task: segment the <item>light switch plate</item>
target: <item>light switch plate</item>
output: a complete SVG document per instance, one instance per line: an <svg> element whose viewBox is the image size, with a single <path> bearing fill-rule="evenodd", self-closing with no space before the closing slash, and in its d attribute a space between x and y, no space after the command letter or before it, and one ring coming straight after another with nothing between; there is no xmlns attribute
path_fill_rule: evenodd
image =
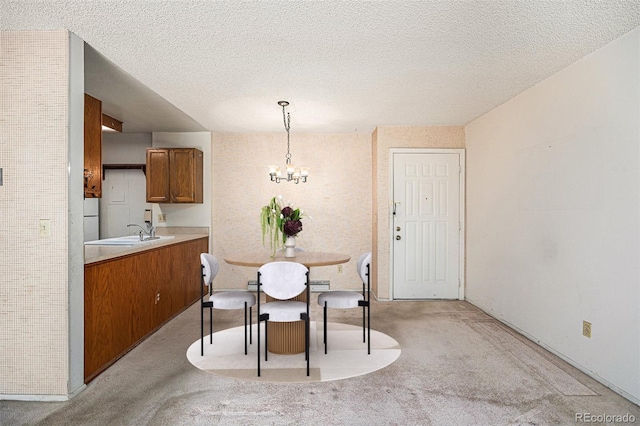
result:
<svg viewBox="0 0 640 426"><path fill-rule="evenodd" d="M39 224L39 236L42 237L48 237L51 235L50 224L50 219L40 219Z"/></svg>

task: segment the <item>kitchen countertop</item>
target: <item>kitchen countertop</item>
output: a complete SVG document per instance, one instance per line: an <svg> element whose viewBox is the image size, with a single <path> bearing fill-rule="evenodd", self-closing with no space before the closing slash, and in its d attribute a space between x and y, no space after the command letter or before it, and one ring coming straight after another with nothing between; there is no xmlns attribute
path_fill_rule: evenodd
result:
<svg viewBox="0 0 640 426"><path fill-rule="evenodd" d="M208 233L192 233L188 234L175 234L174 238L155 241L151 241L147 243L127 246L121 245L84 245L84 251L85 265L109 260L123 256L129 255L157 248L174 244L208 237Z"/></svg>

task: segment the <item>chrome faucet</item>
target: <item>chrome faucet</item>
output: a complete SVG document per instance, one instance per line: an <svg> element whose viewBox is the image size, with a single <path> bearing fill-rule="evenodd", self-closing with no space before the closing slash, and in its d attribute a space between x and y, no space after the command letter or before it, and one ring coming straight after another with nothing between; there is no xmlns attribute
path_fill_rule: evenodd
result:
<svg viewBox="0 0 640 426"><path fill-rule="evenodd" d="M155 239L155 229L152 225L151 222L146 222L148 229L146 232L145 229L139 225L135 224L128 224L127 227L131 227L134 226L140 228L141 230L139 233L140 238L141 242L145 238L142 236L146 233L149 237L151 239Z"/></svg>
<svg viewBox="0 0 640 426"><path fill-rule="evenodd" d="M149 221L147 221L145 222L148 228L148 233L150 238L156 238L155 232L155 227L153 227L151 222Z"/></svg>

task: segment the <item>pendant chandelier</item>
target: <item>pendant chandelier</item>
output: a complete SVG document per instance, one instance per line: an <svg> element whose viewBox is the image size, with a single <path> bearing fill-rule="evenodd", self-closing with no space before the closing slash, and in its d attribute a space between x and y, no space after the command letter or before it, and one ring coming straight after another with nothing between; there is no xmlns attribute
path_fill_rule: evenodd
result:
<svg viewBox="0 0 640 426"><path fill-rule="evenodd" d="M290 114L285 112L285 107L289 105L289 102L285 101L279 101L278 103L282 108L284 126L287 133L287 149L285 170L285 174L283 177L281 168L275 165L268 165L269 173L271 181L278 183L284 181L293 182L297 184L301 182L306 184L309 170L308 167L297 167L290 163L292 156L290 152Z"/></svg>

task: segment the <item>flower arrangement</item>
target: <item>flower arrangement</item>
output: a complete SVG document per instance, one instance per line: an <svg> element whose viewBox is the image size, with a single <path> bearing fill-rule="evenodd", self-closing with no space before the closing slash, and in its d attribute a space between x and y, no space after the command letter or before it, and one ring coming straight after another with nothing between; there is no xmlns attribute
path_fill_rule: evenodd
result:
<svg viewBox="0 0 640 426"><path fill-rule="evenodd" d="M298 208L295 209L290 206L283 206L282 196L273 197L267 205L262 207L260 220L263 240L263 245L266 245L266 238L268 234L270 247L272 251L272 256L283 245L287 237L293 237L302 231L302 223L301 219L304 214L302 210Z"/></svg>
<svg viewBox="0 0 640 426"><path fill-rule="evenodd" d="M287 236L290 237L296 236L298 233L302 231L302 226L301 217L302 213L300 209L294 209L290 206L286 206L281 210L282 226L282 233Z"/></svg>

